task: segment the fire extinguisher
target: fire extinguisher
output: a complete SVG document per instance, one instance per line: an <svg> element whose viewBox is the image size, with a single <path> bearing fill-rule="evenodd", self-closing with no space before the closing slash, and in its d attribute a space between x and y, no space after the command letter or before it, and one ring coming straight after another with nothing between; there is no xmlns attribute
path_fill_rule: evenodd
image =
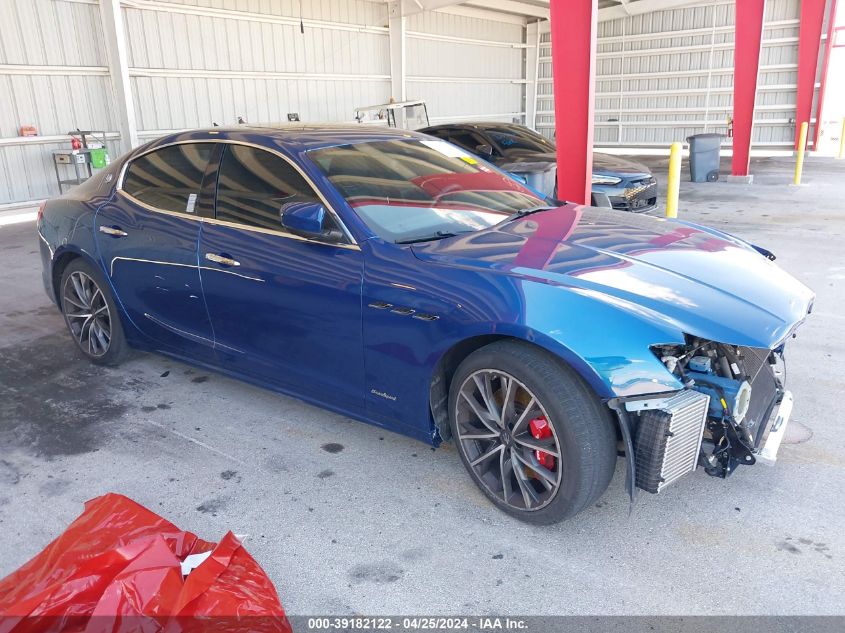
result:
<svg viewBox="0 0 845 633"><path fill-rule="evenodd" d="M732 116L728 116L727 121L727 137L732 139L733 135L733 118Z"/></svg>

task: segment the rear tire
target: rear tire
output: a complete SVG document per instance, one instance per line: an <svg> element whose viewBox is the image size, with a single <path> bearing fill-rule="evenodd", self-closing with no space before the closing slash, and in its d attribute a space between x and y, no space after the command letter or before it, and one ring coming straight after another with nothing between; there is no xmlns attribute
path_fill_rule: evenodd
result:
<svg viewBox="0 0 845 633"><path fill-rule="evenodd" d="M115 365L121 362L129 352L120 319L119 311L111 294L110 287L102 274L82 259L75 259L68 264L61 277L59 298L66 325L76 345L89 361L97 364Z"/></svg>
<svg viewBox="0 0 845 633"><path fill-rule="evenodd" d="M615 428L610 411L580 377L564 363L547 352L518 341L500 341L476 350L460 364L450 385L449 414L451 428L461 459L474 481L497 507L520 520L536 524L551 524L573 516L601 496L612 478L617 457Z"/></svg>

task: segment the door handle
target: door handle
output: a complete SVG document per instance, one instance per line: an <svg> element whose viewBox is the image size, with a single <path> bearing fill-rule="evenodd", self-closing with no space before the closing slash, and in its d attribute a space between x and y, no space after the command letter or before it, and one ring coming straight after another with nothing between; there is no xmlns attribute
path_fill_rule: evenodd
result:
<svg viewBox="0 0 845 633"><path fill-rule="evenodd" d="M207 253L205 257L207 260L226 266L240 266L240 262L231 258L221 255L211 253Z"/></svg>
<svg viewBox="0 0 845 633"><path fill-rule="evenodd" d="M106 234L110 235L114 237L124 237L129 234L119 228L115 227L105 226L103 225L99 227L99 231Z"/></svg>

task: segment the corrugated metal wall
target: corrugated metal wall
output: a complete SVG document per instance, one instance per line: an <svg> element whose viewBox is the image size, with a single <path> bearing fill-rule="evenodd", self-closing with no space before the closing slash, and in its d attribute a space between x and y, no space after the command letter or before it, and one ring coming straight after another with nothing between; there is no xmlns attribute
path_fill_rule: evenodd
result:
<svg viewBox="0 0 845 633"><path fill-rule="evenodd" d="M525 58L525 28L521 25L433 12L427 12L407 17L407 95L409 99L426 99L432 123L450 120L482 119L524 122Z"/></svg>
<svg viewBox="0 0 845 633"><path fill-rule="evenodd" d="M299 3L290 1L242 0L152 2L145 0L129 0L123 3L129 41L129 66L141 140L158 135L164 131L221 124L235 124L239 115L249 122L284 121L288 112L298 112L304 121L352 120L356 106L385 102L390 95L390 76L386 4L355 0L327 0L302 2L303 33L300 29Z"/></svg>
<svg viewBox="0 0 845 633"><path fill-rule="evenodd" d="M717 0L699 5L628 17L599 23L595 118L595 144L607 146L662 146L704 131L725 133L732 109L734 18L734 3ZM796 91L800 0L767 0L753 141L753 146L788 147L793 143ZM547 23L541 38L537 127L551 137L554 125L549 35Z"/></svg>
<svg viewBox="0 0 845 633"><path fill-rule="evenodd" d="M282 121L288 112L298 112L303 121L351 121L356 107L384 102L391 96L387 3L360 0L123 0L132 93L141 141L175 129L234 123L239 115L251 122ZM1 0L0 9L0 204L42 198L57 193L50 152L68 143L62 135L76 127L111 131L110 150L114 156L126 149L117 138L118 121L105 52L97 0ZM603 145L663 145L703 130L724 131L732 100L733 3L717 0L700 5L599 23L596 144ZM526 29L522 24L440 12L416 14L407 19L407 97L426 99L432 121L484 118L522 121L532 68L526 73ZM795 96L799 0L768 0L754 141L755 146L788 146L792 140ZM553 129L549 35L541 31L537 128L550 135ZM18 138L20 125L36 125L41 136L33 139Z"/></svg>
<svg viewBox="0 0 845 633"><path fill-rule="evenodd" d="M99 8L96 3L49 0L1 0L0 5L0 203L43 198L58 192L52 161L52 151L68 144L63 135L76 128L115 130L117 123L113 116L114 109L100 26ZM18 139L20 126L35 125L41 137ZM111 152L121 151L117 142L109 142Z"/></svg>
<svg viewBox="0 0 845 633"><path fill-rule="evenodd" d="M350 0L302 0L287 0L122 0L123 14L128 38L129 74L141 142L172 130L235 123L239 115L249 122L284 121L288 112L298 112L303 121L353 121L355 107L386 102L391 97L387 3L380 1ZM105 52L97 0L0 0L0 191L0 204L43 198L57 194L51 150L68 146L67 138L55 137L78 127L112 131L110 150L115 156L125 150L117 139L118 124ZM407 97L427 99L432 120L471 118L523 119L524 113L524 29L523 25L444 13L424 13L407 18ZM18 138L20 125L36 125L42 137L34 139Z"/></svg>

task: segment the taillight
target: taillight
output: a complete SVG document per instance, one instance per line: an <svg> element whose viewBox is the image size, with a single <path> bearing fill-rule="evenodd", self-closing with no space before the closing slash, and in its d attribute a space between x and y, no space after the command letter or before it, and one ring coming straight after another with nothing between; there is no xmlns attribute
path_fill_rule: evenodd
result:
<svg viewBox="0 0 845 633"><path fill-rule="evenodd" d="M36 222L36 226L40 228L43 218L43 213L46 205L46 201L40 204L38 208Z"/></svg>

